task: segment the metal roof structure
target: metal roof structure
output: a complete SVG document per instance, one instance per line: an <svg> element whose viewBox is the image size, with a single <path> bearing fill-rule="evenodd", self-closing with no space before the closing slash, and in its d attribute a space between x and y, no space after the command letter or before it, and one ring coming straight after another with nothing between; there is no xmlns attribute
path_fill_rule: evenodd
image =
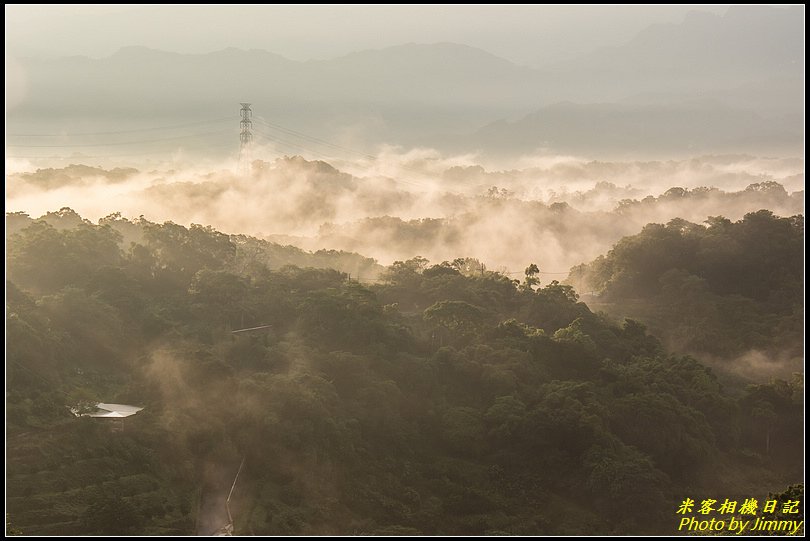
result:
<svg viewBox="0 0 810 541"><path fill-rule="evenodd" d="M96 403L97 410L93 412L82 414L82 416L101 418L125 418L135 414L143 409L142 407L121 404L101 403Z"/></svg>

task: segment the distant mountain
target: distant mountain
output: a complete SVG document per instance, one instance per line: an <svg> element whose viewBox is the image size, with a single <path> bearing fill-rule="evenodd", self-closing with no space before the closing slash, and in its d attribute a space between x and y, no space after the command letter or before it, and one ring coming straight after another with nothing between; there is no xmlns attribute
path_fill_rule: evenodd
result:
<svg viewBox="0 0 810 541"><path fill-rule="evenodd" d="M600 101L621 99L629 94L654 91L683 91L703 93L732 88L744 84L781 78L804 78L804 6L777 8L765 6L732 6L724 16L698 11L690 12L681 24L653 24L624 45L601 49L572 61L549 66L543 71L572 86L572 94L565 98L580 101Z"/></svg>
<svg viewBox="0 0 810 541"><path fill-rule="evenodd" d="M525 102L531 94L528 90L521 90L520 85L528 83L535 85L540 83L537 72L528 68L520 67L504 59L477 48L450 43L422 44L413 43L379 50L368 50L327 61L311 62L313 76L330 78L343 84L329 91L350 90L348 97L366 96L374 101L415 102L422 104L442 104L446 103L503 106L499 98L505 93L517 93L518 101ZM446 95L446 90L454 90L455 95Z"/></svg>
<svg viewBox="0 0 810 541"><path fill-rule="evenodd" d="M473 138L473 147L524 153L540 148L571 152L634 153L670 153L681 155L702 151L802 152L804 137L804 7L734 6L723 16L702 12L691 12L682 23L652 25L622 46L602 49L569 62L548 66L543 71L544 77L570 89L563 102L547 105L515 121L501 120L484 126Z"/></svg>
<svg viewBox="0 0 810 541"><path fill-rule="evenodd" d="M777 8L749 6L730 9L724 17L694 11L680 24L651 26L624 45L598 51L566 63L534 69L519 66L480 49L451 43L411 44L354 53L330 60L298 62L265 51L229 49L207 54L179 54L130 46L103 60L80 57L21 61L27 89L25 100L6 114L10 134L35 126L41 131L101 131L207 119L235 114L240 101L251 101L258 116L303 132L369 151L381 142L462 151L492 141L502 150L510 149L520 133L521 149L546 140L562 142L577 135L576 127L591 130L612 115L622 127L580 133L579 141L597 144L597 150L620 142L665 150L671 142L713 146L699 149L705 151L740 140L795 141L794 119L783 125L785 115L802 115L804 87L803 7ZM517 119L537 110L537 123L528 118L513 124L513 130L501 131L507 121L479 130L498 119ZM718 101L720 108L684 105L707 97ZM616 105L553 106L559 101ZM222 141L231 141L233 134L219 136ZM669 123L651 128L653 120Z"/></svg>
<svg viewBox="0 0 810 541"><path fill-rule="evenodd" d="M501 111L515 109L501 99L510 94L517 103L526 104L532 91L520 88L527 83L537 86L538 72L518 66L479 49L456 44L442 43L429 45L410 44L379 50L365 51L326 61L296 62L265 51L229 49L207 54L179 54L139 47L126 47L108 58L98 59L79 57L23 61L30 86L26 101L14 112L14 116L75 111L77 105L117 110L122 113L154 112L169 113L206 105L230 111L235 103L246 100L261 104L265 111L287 107L353 105L407 104L453 106L493 107Z"/></svg>
<svg viewBox="0 0 810 541"><path fill-rule="evenodd" d="M28 87L25 101L8 113L9 133L30 131L30 125L45 126L38 131L104 131L108 126L75 129L76 124L113 123L118 129L151 124L161 125L237 114L239 101L252 101L256 115L301 131L361 146L367 143L392 142L433 145L470 132L493 119L522 112L535 103L537 88L541 88L539 72L524 68L475 48L447 43L428 45L409 44L376 51L365 51L326 61L295 62L265 51L229 49L209 54L180 54L130 46L105 59L78 57L22 61Z"/></svg>
<svg viewBox="0 0 810 541"><path fill-rule="evenodd" d="M775 152L787 150L801 153L803 142L803 117L799 114L770 118L764 117L750 110L729 107L716 100L702 100L665 103L640 104L634 103L578 104L563 102L545 107L514 122L500 121L484 126L473 138L473 145L491 152L529 152L540 149L562 152L642 156L647 153L658 155L663 154L687 156L710 149L714 151L748 151Z"/></svg>

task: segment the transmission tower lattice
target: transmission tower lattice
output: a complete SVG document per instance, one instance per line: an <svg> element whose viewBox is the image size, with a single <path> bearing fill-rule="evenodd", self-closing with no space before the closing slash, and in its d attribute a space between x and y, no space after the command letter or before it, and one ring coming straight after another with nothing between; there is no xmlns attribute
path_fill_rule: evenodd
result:
<svg viewBox="0 0 810 541"><path fill-rule="evenodd" d="M251 161L250 151L253 139L252 128L252 112L250 103L241 103L241 108L240 113L241 117L240 124L240 143L239 166L239 170L241 174L246 174L250 173Z"/></svg>

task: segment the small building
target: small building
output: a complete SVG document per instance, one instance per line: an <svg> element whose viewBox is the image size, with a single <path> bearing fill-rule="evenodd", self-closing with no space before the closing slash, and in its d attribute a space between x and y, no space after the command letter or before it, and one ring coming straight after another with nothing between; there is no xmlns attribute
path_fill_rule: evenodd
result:
<svg viewBox="0 0 810 541"><path fill-rule="evenodd" d="M130 405L106 403L96 403L95 410L82 412L76 408L71 408L72 413L78 417L88 417L110 419L120 419L120 425L116 424L111 427L114 430L123 430L125 418L136 414L144 408Z"/></svg>
<svg viewBox="0 0 810 541"><path fill-rule="evenodd" d="M97 410L90 412L81 414L81 416L86 416L100 418L125 418L135 414L143 409L142 407L121 404L101 403L97 403L96 406Z"/></svg>

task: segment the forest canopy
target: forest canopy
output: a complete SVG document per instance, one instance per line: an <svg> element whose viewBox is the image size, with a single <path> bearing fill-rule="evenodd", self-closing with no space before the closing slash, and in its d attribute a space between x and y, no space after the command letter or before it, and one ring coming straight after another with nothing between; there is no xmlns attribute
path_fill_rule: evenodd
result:
<svg viewBox="0 0 810 541"><path fill-rule="evenodd" d="M752 349L797 356L803 353L804 216L778 217L766 209L746 214L741 220L734 222L721 216L709 217L702 225L675 218L666 224L649 224L639 234L623 238L605 255L588 264L574 268L568 280L581 284L600 295L594 304L613 314L641 318L673 348L694 353L707 353L722 357L731 357Z"/></svg>
<svg viewBox="0 0 810 541"><path fill-rule="evenodd" d="M42 221L12 214L19 224L7 240L7 507L14 526L29 534L188 534L200 531L205 500L213 492L227 491L240 460L245 464L233 502L236 534L497 534L672 533L675 509L686 493L694 498L781 490L802 477L803 391L800 380L773 381L746 388L726 388L708 367L692 356L670 354L639 320L618 323L589 309L572 286L555 282L540 287L531 265L520 279L489 270L469 257L435 263L419 257L393 263L372 284L349 277L345 264L375 265L351 253L309 254L244 236L228 236L209 227L108 218L95 225L66 209ZM606 299L620 299L634 288L652 298L697 280L719 298L750 292L749 300L787 318L796 286L793 249L804 222L755 212L736 224L718 219L707 227L682 222L648 227L636 238L626 239L588 269ZM132 403L145 408L118 434L94 419L72 418L66 407L85 401ZM674 275L661 255L675 247L695 264ZM755 271L725 275L751 245Z"/></svg>

